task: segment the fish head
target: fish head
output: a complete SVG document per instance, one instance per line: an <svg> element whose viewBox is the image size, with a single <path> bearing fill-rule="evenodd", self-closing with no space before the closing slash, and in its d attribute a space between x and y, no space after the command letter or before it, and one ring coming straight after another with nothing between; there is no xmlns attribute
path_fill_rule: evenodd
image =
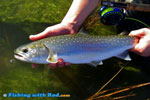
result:
<svg viewBox="0 0 150 100"><path fill-rule="evenodd" d="M19 47L15 50L14 51L14 57L17 59L25 62L36 63L40 64L41 63L46 63L46 60L49 54L48 55L48 50L47 49L43 44L37 43L29 43L31 44L23 45Z"/></svg>

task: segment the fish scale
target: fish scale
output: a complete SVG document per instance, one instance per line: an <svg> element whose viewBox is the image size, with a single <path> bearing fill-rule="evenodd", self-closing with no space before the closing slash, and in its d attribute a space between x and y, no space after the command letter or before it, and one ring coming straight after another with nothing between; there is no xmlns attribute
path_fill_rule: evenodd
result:
<svg viewBox="0 0 150 100"><path fill-rule="evenodd" d="M46 64L51 63L56 63L58 62L58 58L62 58L64 61L69 62L74 64L78 64L95 62L99 62L106 59L110 58L114 56L127 60L130 60L128 54L127 55L127 50L133 48L136 41L136 38L127 36L94 36L85 34L81 34L77 33L79 34L66 35L62 35L53 37L49 37L41 40L30 43L17 48L15 51L15 55L17 59L27 62L38 63ZM29 51L25 53L24 54L23 49L27 49ZM34 57L31 57L31 55L33 56L34 54ZM16 56L18 55L19 57Z"/></svg>

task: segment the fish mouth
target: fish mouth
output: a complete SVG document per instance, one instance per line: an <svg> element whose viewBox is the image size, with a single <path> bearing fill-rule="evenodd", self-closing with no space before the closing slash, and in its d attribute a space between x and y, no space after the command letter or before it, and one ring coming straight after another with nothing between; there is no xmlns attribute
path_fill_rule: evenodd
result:
<svg viewBox="0 0 150 100"><path fill-rule="evenodd" d="M23 55L15 53L14 56L15 58L22 61L26 61L27 60Z"/></svg>
<svg viewBox="0 0 150 100"><path fill-rule="evenodd" d="M13 55L20 57L24 57L22 55L16 53Z"/></svg>

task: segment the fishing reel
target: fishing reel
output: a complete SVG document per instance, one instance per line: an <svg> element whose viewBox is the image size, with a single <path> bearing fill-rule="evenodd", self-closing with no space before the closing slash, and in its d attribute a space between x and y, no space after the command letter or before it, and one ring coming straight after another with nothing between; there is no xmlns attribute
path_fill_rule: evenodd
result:
<svg viewBox="0 0 150 100"><path fill-rule="evenodd" d="M102 6L100 10L99 11L100 19L103 24L110 25L117 25L122 22L125 18L125 14L123 9L121 8L116 7L112 7Z"/></svg>
<svg viewBox="0 0 150 100"><path fill-rule="evenodd" d="M133 10L146 12L150 12L150 4L133 4L117 2L112 2L109 0L101 0L101 4L102 6L100 10L99 9L99 13L101 20L102 23L108 25L117 25L123 21L125 19L133 20L142 24L146 26L150 26L145 23L137 19L128 17L125 17L125 9L128 10Z"/></svg>

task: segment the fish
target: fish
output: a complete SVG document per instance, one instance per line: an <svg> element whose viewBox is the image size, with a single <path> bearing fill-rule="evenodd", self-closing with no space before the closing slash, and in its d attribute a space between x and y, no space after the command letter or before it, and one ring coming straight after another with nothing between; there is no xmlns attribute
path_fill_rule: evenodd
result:
<svg viewBox="0 0 150 100"><path fill-rule="evenodd" d="M51 37L32 42L28 44L23 45L14 50L14 57L19 60L26 62L33 63L42 64L57 63L59 58L61 58L65 61L63 62L69 62L73 64L90 64L94 66L101 65L104 63L102 61L112 57L117 57L125 60L130 61L131 59L128 53L128 50L134 47L137 42L137 38L136 37L122 36L117 35L107 36L97 36L85 34L77 33L79 34L63 35Z"/></svg>

